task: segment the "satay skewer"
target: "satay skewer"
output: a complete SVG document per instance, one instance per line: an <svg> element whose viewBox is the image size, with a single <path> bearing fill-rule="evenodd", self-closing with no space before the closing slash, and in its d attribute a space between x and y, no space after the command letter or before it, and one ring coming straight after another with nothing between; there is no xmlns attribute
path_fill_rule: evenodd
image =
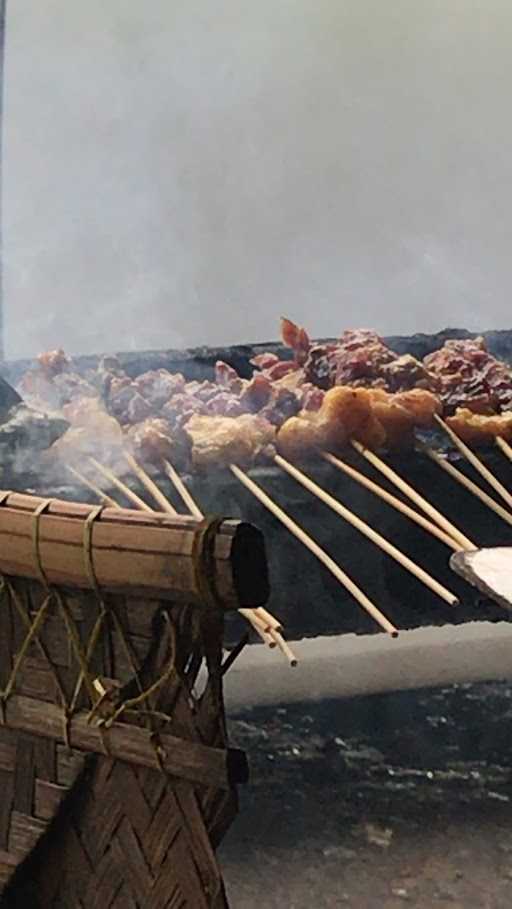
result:
<svg viewBox="0 0 512 909"><path fill-rule="evenodd" d="M163 462L165 472L173 484L180 495L185 505L193 516L200 520L204 517L204 516L197 504L176 470L170 462L164 459Z"/></svg>
<svg viewBox="0 0 512 909"><path fill-rule="evenodd" d="M243 608L238 610L239 614L243 616L247 620L264 643L271 648L275 648L278 642L274 640L271 634L267 629L264 622L256 615L257 610Z"/></svg>
<svg viewBox="0 0 512 909"><path fill-rule="evenodd" d="M483 502L488 507L501 518L510 525L512 525L512 514L504 508L482 489L456 467L446 458L426 445L420 444L420 450L424 452L429 458L437 464L450 476L457 482L464 487L472 494Z"/></svg>
<svg viewBox="0 0 512 909"><path fill-rule="evenodd" d="M460 438L449 425L442 420L438 415L435 415L436 422L447 434L459 450L487 482L501 497L506 502L508 506L512 508L512 495L505 487L483 463L477 456ZM498 439L496 439L498 445Z"/></svg>
<svg viewBox="0 0 512 909"><path fill-rule="evenodd" d="M275 647L277 642L270 637L270 631L282 632L282 626L272 614L263 608L259 607L254 609L244 609L238 610L252 625L266 644L271 647ZM164 468L167 475L180 495L191 514L199 520L202 520L204 516L192 495L186 487L178 473L172 464L168 461L164 459Z"/></svg>
<svg viewBox="0 0 512 909"><path fill-rule="evenodd" d="M124 454L127 462L132 470L164 512L177 516L177 511L164 495L156 484L142 467L130 453L125 451Z"/></svg>
<svg viewBox="0 0 512 909"><path fill-rule="evenodd" d="M341 459L327 452L322 452L323 459L350 477L373 493L402 514L414 522L454 551L460 551L462 547L454 538L446 533L437 525L428 520L423 516L362 473Z"/></svg>
<svg viewBox="0 0 512 909"><path fill-rule="evenodd" d="M68 464L66 464L67 470L80 482L89 489L103 502L111 507L118 508L118 503L93 482L75 468Z"/></svg>
<svg viewBox="0 0 512 909"><path fill-rule="evenodd" d="M153 512L153 509L124 483L118 478L114 472L107 467L103 465L94 458L90 456L89 460L96 470L100 473L122 492L138 509L148 512Z"/></svg>
<svg viewBox="0 0 512 909"><path fill-rule="evenodd" d="M508 459L512 461L512 448L508 442L501 436L497 436L495 441L497 445L505 455Z"/></svg>
<svg viewBox="0 0 512 909"><path fill-rule="evenodd" d="M272 630L270 634L271 639L275 642L281 651L287 658L291 667L297 666L298 662L297 658L291 648L278 631Z"/></svg>
<svg viewBox="0 0 512 909"><path fill-rule="evenodd" d="M278 642L271 636L270 632L274 631L278 632L282 631L282 626L271 614L261 607L254 609L239 609L238 612L249 622L265 644L271 648L278 646ZM68 469L87 487L91 489L101 500L106 499L109 505L117 509L121 509L121 506L114 500L104 494L101 489L93 484L81 473L68 465ZM154 511L134 494L133 495L138 501L134 503L141 511L144 504L144 510L152 512ZM113 473L109 479L113 482L116 479ZM124 491L124 485L119 481L122 491ZM99 469L101 466L97 461L95 465ZM111 473L107 468L103 468L107 473Z"/></svg>
<svg viewBox="0 0 512 909"><path fill-rule="evenodd" d="M268 632L272 631L281 632L283 631L283 626L272 614L262 607L258 607L254 610L263 621L265 625L265 630Z"/></svg>
<svg viewBox="0 0 512 909"><path fill-rule="evenodd" d="M313 538L308 535L271 497L242 470L237 465L231 464L230 470L244 486L324 565L336 579L354 598L371 617L388 633L393 637L398 637L398 630L351 579L321 547Z"/></svg>
<svg viewBox="0 0 512 909"><path fill-rule="evenodd" d="M355 450L359 453L375 467L402 492L411 500L449 535L460 544L462 548L468 551L472 551L479 548L430 503L391 468L376 454L356 440L352 439L351 443Z"/></svg>
<svg viewBox="0 0 512 909"><path fill-rule="evenodd" d="M277 454L273 461L324 503L386 553L445 602L452 606L458 605L458 598L388 540L376 531L354 513L312 480L300 470Z"/></svg>

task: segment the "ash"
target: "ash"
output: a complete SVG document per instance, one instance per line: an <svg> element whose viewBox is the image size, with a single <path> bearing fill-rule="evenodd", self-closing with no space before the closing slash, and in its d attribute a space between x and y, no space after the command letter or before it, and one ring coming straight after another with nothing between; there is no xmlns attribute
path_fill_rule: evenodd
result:
<svg viewBox="0 0 512 909"><path fill-rule="evenodd" d="M494 683L307 705L247 711L230 719L232 741L248 750L252 772L250 783L241 793L241 812L219 851L232 906L254 909L352 906L356 909L398 909L403 905L460 909L508 909L512 904L512 690L508 684Z"/></svg>

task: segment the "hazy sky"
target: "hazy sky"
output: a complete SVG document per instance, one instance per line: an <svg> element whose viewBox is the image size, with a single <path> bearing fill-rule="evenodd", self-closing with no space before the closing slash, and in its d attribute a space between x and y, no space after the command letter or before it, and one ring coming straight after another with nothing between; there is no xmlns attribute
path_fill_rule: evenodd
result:
<svg viewBox="0 0 512 909"><path fill-rule="evenodd" d="M345 327L364 325L388 333L436 330L449 324L473 328L510 327L512 209L510 91L512 83L512 7L509 0L322 0L144 0L8 0L4 196L6 347L11 358L61 344L75 352L263 340L275 337L281 313L305 323L315 335L334 335Z"/></svg>

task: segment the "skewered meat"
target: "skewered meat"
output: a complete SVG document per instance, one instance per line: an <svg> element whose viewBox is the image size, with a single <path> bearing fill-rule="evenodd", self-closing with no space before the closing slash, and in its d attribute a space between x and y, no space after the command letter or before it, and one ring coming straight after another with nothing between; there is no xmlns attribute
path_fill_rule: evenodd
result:
<svg viewBox="0 0 512 909"><path fill-rule="evenodd" d="M228 391L217 391L216 395L210 399L206 405L204 412L210 415L237 417L241 415L244 411L239 398L234 394Z"/></svg>
<svg viewBox="0 0 512 909"><path fill-rule="evenodd" d="M272 396L273 390L272 383L265 375L261 374L255 373L251 381L244 388L240 396L240 402L243 410L247 412L256 413L263 409L269 402Z"/></svg>
<svg viewBox="0 0 512 909"><path fill-rule="evenodd" d="M134 382L136 389L145 400L156 409L161 407L175 394L183 391L185 387L185 379L181 373L173 374L165 369L157 369L141 374Z"/></svg>
<svg viewBox="0 0 512 909"><path fill-rule="evenodd" d="M232 463L249 466L256 460L261 452L274 442L275 430L268 422L259 416L245 414L239 417L217 417L194 415L187 424L186 431L192 442L192 462L194 467L200 470L224 467Z"/></svg>
<svg viewBox="0 0 512 909"><path fill-rule="evenodd" d="M440 388L441 383L437 376L427 369L425 365L414 357L408 354L405 354L394 359L382 368L382 374L390 391L398 391L405 389L424 388L432 391L436 391Z"/></svg>
<svg viewBox="0 0 512 909"><path fill-rule="evenodd" d="M459 437L470 446L487 446L493 444L497 436L501 436L507 441L512 441L512 413L504 413L500 415L484 415L476 414L466 408L458 408L453 416L447 418L446 422Z"/></svg>
<svg viewBox="0 0 512 909"><path fill-rule="evenodd" d="M37 361L40 370L46 377L51 379L69 369L71 365L71 360L65 353L63 349L59 348L54 350L43 353L38 356Z"/></svg>
<svg viewBox="0 0 512 909"><path fill-rule="evenodd" d="M179 466L183 466L188 457L190 448L189 440L184 432L173 430L169 422L163 419L153 418L144 421L131 428L127 434L127 440L136 459L146 463L160 464L163 458Z"/></svg>
<svg viewBox="0 0 512 909"><path fill-rule="evenodd" d="M351 438L356 438L369 447L379 448L385 440L385 432L373 413L371 396L367 390L347 387L337 387L327 392L319 410L315 412L303 411L296 417L289 420L281 427L277 439L278 448L283 456L292 459L308 457L315 449L326 449L334 453L341 452Z"/></svg>
<svg viewBox="0 0 512 909"><path fill-rule="evenodd" d="M439 411L439 402L431 392L418 389L394 395L380 389L357 389L339 386L326 392L321 406L317 412L302 411L298 416L287 421L278 432L277 443L281 453L290 459L305 458L315 450L324 448L334 453L340 452L352 437L369 448L376 449L385 446L391 450L413 446L415 426L427 427L432 424L434 414Z"/></svg>
<svg viewBox="0 0 512 909"><path fill-rule="evenodd" d="M169 459L185 461L191 445L193 464L199 467L212 466L217 456L222 465L232 458L247 464L272 453L274 440L286 457L301 458L318 447L338 452L354 437L370 448L405 448L414 442L414 429L431 427L435 413L455 411L462 435L479 445L495 435L501 426L507 438L508 418L498 425L493 415L496 410L512 410L512 369L489 354L482 339L449 342L422 362L409 355L395 355L375 332L365 330L345 331L336 342L312 344L305 330L284 318L281 325L282 340L292 350L293 357L281 359L273 353L261 353L253 358L253 379L242 378L230 364L218 360L213 381L189 381L164 369L151 370L133 379L124 373L116 357L103 358L98 370L89 372L86 379L74 373L72 363L62 350L41 355L38 366L21 380L31 398L41 397L47 405L65 412L76 432L66 437L62 446L84 447L83 433L110 435L108 420L114 417L116 439L121 425L124 435L142 461L160 459L163 451ZM487 419L472 419L471 412Z"/></svg>
<svg viewBox="0 0 512 909"><path fill-rule="evenodd" d="M458 406L483 414L489 414L498 408L508 409L512 403L512 369L506 364L498 360L487 351L484 339L480 337L475 339L447 341L441 349L425 357L424 364L440 379L440 394L447 410L454 411Z"/></svg>
<svg viewBox="0 0 512 909"><path fill-rule="evenodd" d="M281 317L281 334L284 345L291 348L293 350L295 362L299 365L303 365L307 358L310 346L310 340L308 335L304 328L298 326L289 319Z"/></svg>
<svg viewBox="0 0 512 909"><path fill-rule="evenodd" d="M438 397L431 392L427 390L419 388L415 388L408 391L400 392L394 395L394 401L407 410L414 416L415 425L423 428L427 428L432 426L434 422L434 414L442 415L442 406Z"/></svg>

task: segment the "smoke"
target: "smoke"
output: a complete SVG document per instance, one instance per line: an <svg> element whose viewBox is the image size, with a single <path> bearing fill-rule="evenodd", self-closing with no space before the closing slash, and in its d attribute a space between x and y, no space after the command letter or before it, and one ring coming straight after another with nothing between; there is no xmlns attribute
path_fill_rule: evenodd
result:
<svg viewBox="0 0 512 909"><path fill-rule="evenodd" d="M130 0L73 4L63 0L13 0L8 8L5 126L4 214L6 349L12 359L64 344L70 353L224 344L275 338L282 311L323 337L336 334L346 326L368 325L386 334L435 331L451 323L475 329L509 327L509 239L512 229L510 131L505 105L512 74L510 5L498 0L485 4L399 0L390 7L379 0L284 0L280 3L221 0L212 6L192 0L143 4Z"/></svg>

